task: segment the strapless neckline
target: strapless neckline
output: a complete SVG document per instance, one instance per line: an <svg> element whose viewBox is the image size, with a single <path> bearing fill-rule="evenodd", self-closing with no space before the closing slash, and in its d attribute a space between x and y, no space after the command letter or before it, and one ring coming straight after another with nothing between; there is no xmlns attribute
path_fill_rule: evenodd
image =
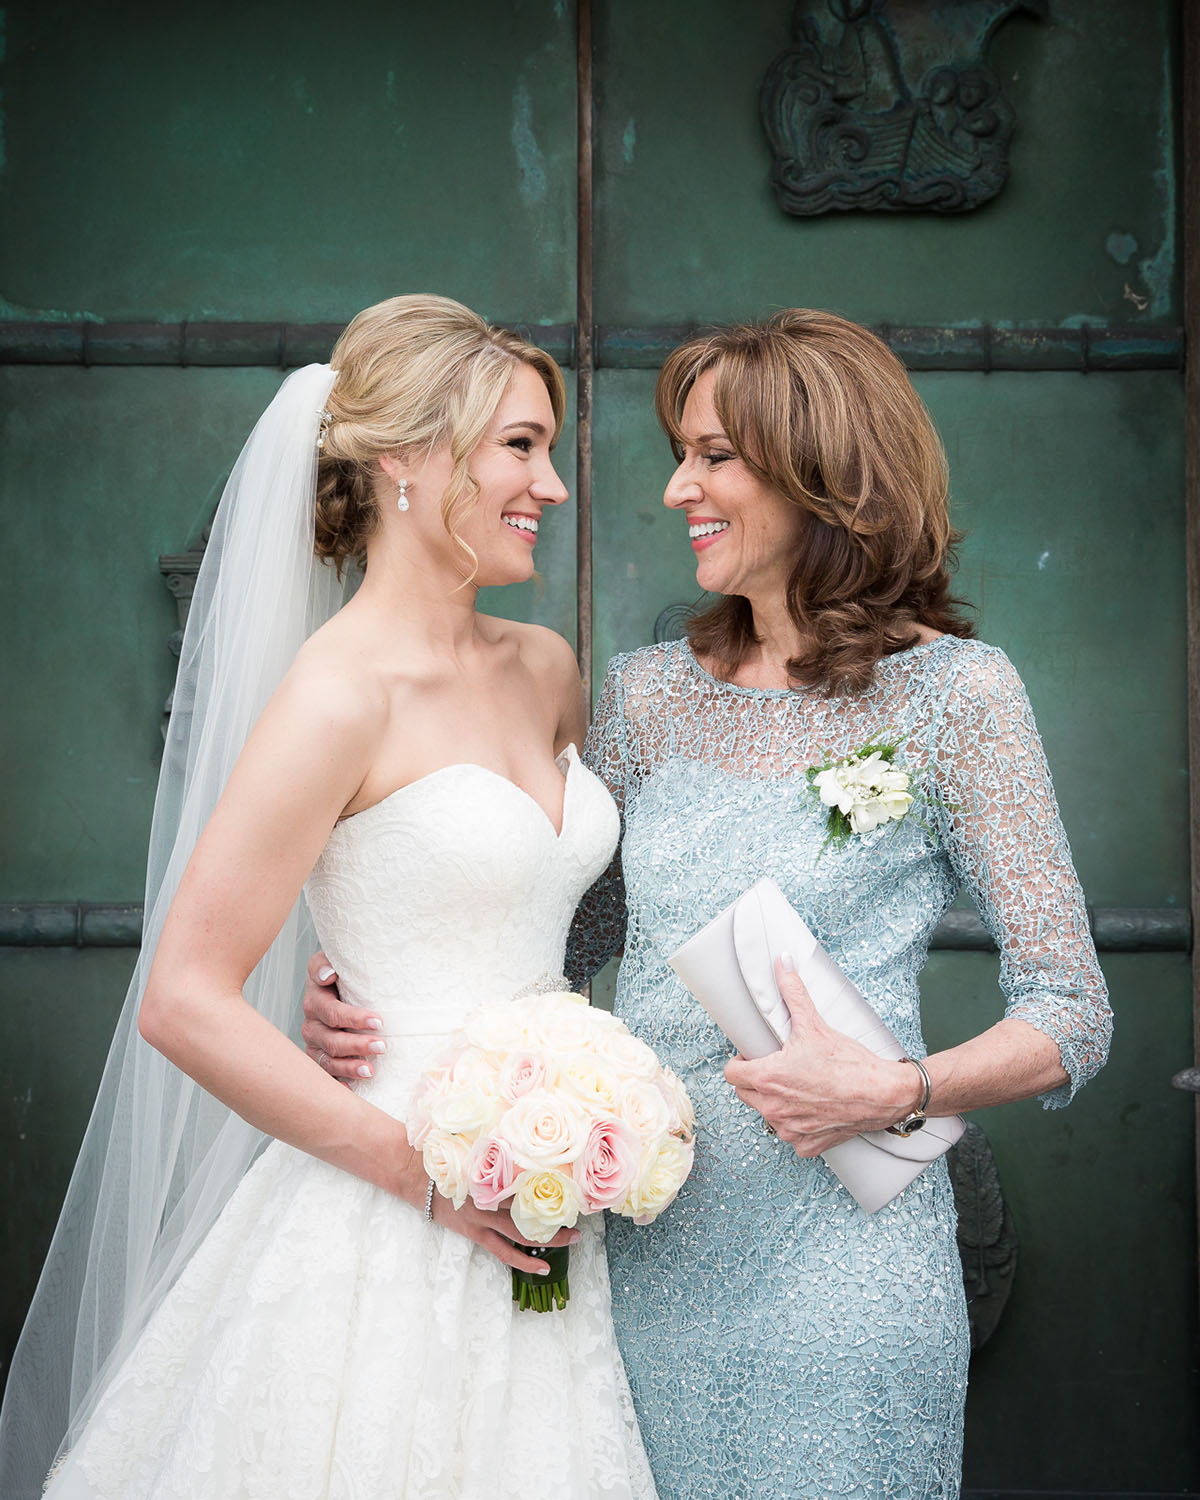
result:
<svg viewBox="0 0 1200 1500"><path fill-rule="evenodd" d="M521 799L535 809L557 842L561 843L567 826L573 782L572 773L580 763L577 746L572 741L555 758L554 764L563 772L563 800L560 826L556 828L550 815L531 793L507 776L481 764L468 761L449 763L403 785L368 807L340 819L333 827L331 838L352 824L359 824L393 804L399 799L453 773L477 773L509 787Z"/></svg>

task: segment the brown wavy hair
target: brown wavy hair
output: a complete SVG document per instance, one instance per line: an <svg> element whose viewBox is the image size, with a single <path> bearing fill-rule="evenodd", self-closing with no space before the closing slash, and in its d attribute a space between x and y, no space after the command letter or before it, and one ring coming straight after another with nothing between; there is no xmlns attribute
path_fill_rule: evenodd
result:
<svg viewBox="0 0 1200 1500"><path fill-rule="evenodd" d="M806 521L787 586L787 610L810 646L787 664L792 681L834 695L860 692L871 684L877 660L918 643L917 625L966 638L975 633L948 585L959 535L949 524L947 467L942 444L902 365L882 341L861 326L821 310L789 309L760 322L716 330L675 348L661 370L656 389L656 411L677 459L682 458L682 413L687 396L701 374L714 373L713 403L731 447L748 466L801 511ZM731 594L692 619L687 632L693 651L734 672L757 639L749 600Z"/></svg>
<svg viewBox="0 0 1200 1500"><path fill-rule="evenodd" d="M440 499L443 524L464 555L466 581L474 577L478 559L457 532L457 523L479 494L468 460L482 439L518 363L534 367L547 388L555 418L555 442L561 431L566 403L564 380L556 362L542 350L506 329L489 325L482 317L454 300L428 293L394 297L359 312L340 337L329 360L336 374L326 406L330 419L325 427L317 473L315 548L317 555L335 561L339 574L348 558L364 561L367 542L378 523L379 456L396 452L422 452L448 441L453 464L449 485Z"/></svg>

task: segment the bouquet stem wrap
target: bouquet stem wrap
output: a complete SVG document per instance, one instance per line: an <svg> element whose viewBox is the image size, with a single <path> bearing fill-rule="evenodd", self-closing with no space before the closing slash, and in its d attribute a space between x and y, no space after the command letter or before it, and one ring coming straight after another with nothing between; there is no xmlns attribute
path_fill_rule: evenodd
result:
<svg viewBox="0 0 1200 1500"><path fill-rule="evenodd" d="M544 1261L549 1269L545 1275L530 1272L514 1267L512 1271L513 1300L521 1310L544 1312L563 1309L570 1298L569 1277L569 1247L521 1246L526 1254Z"/></svg>

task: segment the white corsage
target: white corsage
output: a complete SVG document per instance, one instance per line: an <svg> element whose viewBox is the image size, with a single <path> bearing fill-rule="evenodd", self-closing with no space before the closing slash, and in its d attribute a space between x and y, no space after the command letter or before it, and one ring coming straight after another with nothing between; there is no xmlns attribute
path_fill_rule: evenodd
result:
<svg viewBox="0 0 1200 1500"><path fill-rule="evenodd" d="M828 808L827 833L820 854L831 844L840 848L854 835L865 834L888 822L900 823L921 795L913 792L910 773L893 765L899 749L898 742L880 740L868 743L847 756L808 768L806 775L811 792Z"/></svg>

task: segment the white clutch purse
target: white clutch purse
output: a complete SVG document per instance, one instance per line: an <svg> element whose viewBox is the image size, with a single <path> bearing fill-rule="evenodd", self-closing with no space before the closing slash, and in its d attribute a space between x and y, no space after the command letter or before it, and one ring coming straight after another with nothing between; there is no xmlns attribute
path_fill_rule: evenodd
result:
<svg viewBox="0 0 1200 1500"><path fill-rule="evenodd" d="M790 1034L791 1018L774 978L775 958L789 951L818 1011L827 1024L886 1059L901 1060L905 1051L857 988L827 954L773 880L764 877L669 957L672 968L744 1058L760 1058L778 1049ZM866 1132L823 1153L823 1159L868 1214L888 1203L961 1137L966 1123L957 1116L928 1118L923 1128L903 1137L884 1130Z"/></svg>

